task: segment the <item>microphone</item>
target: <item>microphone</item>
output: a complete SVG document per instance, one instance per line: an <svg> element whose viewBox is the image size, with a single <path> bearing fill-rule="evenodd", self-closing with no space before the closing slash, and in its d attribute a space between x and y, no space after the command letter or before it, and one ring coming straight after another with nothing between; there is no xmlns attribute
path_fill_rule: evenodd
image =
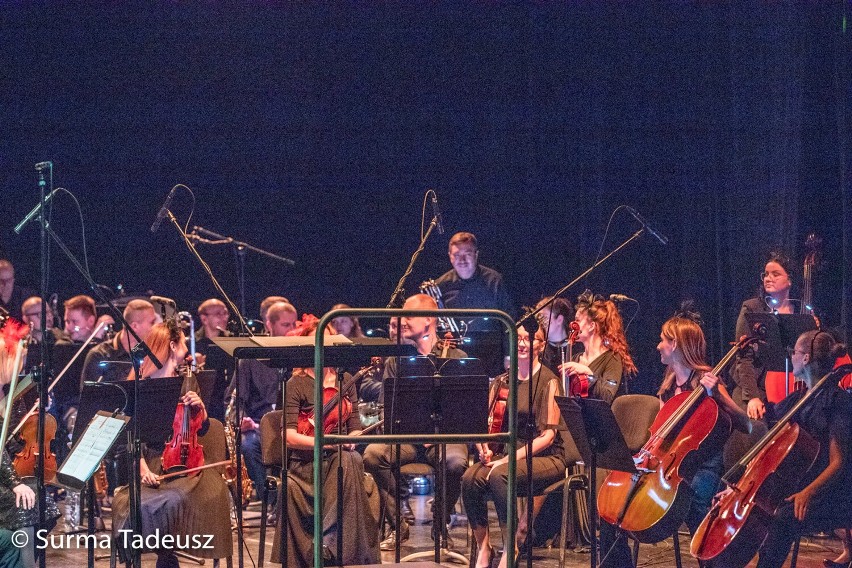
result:
<svg viewBox="0 0 852 568"><path fill-rule="evenodd" d="M15 227L14 232L19 235L23 229L29 222L35 218L40 214L42 202L39 202ZM61 188L56 188L48 194L45 198L45 203L47 203L57 192Z"/></svg>
<svg viewBox="0 0 852 568"><path fill-rule="evenodd" d="M58 293L53 293L49 298L52 309L52 327L59 327L58 297Z"/></svg>
<svg viewBox="0 0 852 568"><path fill-rule="evenodd" d="M150 302L163 304L175 306L176 309L176 304L175 300L166 297L156 296L150 296Z"/></svg>
<svg viewBox="0 0 852 568"><path fill-rule="evenodd" d="M177 188L173 187L169 193L166 199L158 213L151 227L151 232L154 233L158 230L160 225L162 221L166 216L174 196Z"/></svg>
<svg viewBox="0 0 852 568"><path fill-rule="evenodd" d="M35 169L40 172L46 169L48 169L52 168L52 162L50 161L44 161L46 162L42 162L35 164Z"/></svg>
<svg viewBox="0 0 852 568"><path fill-rule="evenodd" d="M636 302L636 300L626 295L614 293L609 295L609 300L616 302Z"/></svg>
<svg viewBox="0 0 852 568"><path fill-rule="evenodd" d="M646 231L658 240L661 244L666 245L669 239L661 233L656 230L648 223L646 219L639 214L635 209L629 206L626 206L627 211L641 224Z"/></svg>
<svg viewBox="0 0 852 568"><path fill-rule="evenodd" d="M436 220L438 233L442 235L444 234L444 230L441 212L440 211L436 194L432 191L432 203L433 215Z"/></svg>

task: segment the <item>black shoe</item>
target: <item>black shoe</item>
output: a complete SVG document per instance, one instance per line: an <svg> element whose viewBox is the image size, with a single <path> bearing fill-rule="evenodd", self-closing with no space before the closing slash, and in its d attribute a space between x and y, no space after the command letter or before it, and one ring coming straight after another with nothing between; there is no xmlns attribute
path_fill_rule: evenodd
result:
<svg viewBox="0 0 852 568"><path fill-rule="evenodd" d="M410 525L415 525L415 517L412 510L408 499L402 499L400 503L400 514L402 519L406 521Z"/></svg>
<svg viewBox="0 0 852 568"><path fill-rule="evenodd" d="M380 544L380 550L385 551L391 551L395 550L397 538L397 530L392 530L388 536ZM401 524L401 529L398 531L400 536L399 542L403 543L410 539L410 530L408 524L403 521Z"/></svg>

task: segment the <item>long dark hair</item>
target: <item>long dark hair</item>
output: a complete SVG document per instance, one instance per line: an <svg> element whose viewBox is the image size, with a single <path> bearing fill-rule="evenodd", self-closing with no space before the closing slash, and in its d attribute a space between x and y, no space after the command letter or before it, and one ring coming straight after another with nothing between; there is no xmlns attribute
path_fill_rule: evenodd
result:
<svg viewBox="0 0 852 568"><path fill-rule="evenodd" d="M588 290L578 297L576 304L577 312L583 311L587 313L590 319L595 322L600 336L606 346L621 358L624 374L628 376L634 376L638 371L630 354L624 331L623 322L615 303L598 295L593 295Z"/></svg>

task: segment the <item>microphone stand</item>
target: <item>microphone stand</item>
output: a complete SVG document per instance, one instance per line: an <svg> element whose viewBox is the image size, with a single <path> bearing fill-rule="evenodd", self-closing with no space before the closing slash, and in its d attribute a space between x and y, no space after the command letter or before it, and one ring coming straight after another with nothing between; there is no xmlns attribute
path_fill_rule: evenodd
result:
<svg viewBox="0 0 852 568"><path fill-rule="evenodd" d="M193 226L193 230L186 237L201 243L213 245L227 244L233 245L237 263L237 271L238 285L240 296L240 310L244 313L246 309L245 304L245 261L246 251L251 251L291 266L295 265L295 262L289 258L283 257L227 236L222 235L200 226ZM209 240L198 235L198 233L205 236L217 240Z"/></svg>
<svg viewBox="0 0 852 568"><path fill-rule="evenodd" d="M533 440L536 434L537 426L535 421L538 417L533 417L533 378L534 362L533 347L536 328L536 319L526 321L524 327L529 334L528 345L528 406L526 423L517 425L525 430L524 434L526 438L525 446L526 450L525 460L527 468L527 481L526 494L527 502L526 515L527 527L525 540L522 544L526 554L528 568L532 568L532 540L534 504L534 495L532 479L533 465ZM547 342L547 331L545 331L545 346ZM512 565L517 565L516 559Z"/></svg>
<svg viewBox="0 0 852 568"><path fill-rule="evenodd" d="M112 314L133 337L137 343L131 351L131 358L135 363L134 395L138 397L139 368L143 358L147 356L158 369L162 368L162 364L124 318L122 313L103 292L88 272L49 225L46 218L44 209L45 199L44 189L46 185L43 172L39 169L39 184L41 193L42 207L39 217L41 230L42 266L42 294L45 298L47 288L48 264L47 235L51 238L83 277L95 297L103 303L107 304ZM131 481L130 506L132 531L137 534L141 531L141 511L140 507L141 485L139 465L141 458L141 446L138 429L138 421L134 420L132 448L133 470ZM39 393L38 442L40 448L44 446L45 392L44 378L46 341L41 341L42 359L39 370ZM45 509L44 478L44 459L43 452L38 453L36 467L37 486L40 511L40 524L43 524ZM131 557L134 568L141 568L141 551L134 548ZM42 329L46 329L46 309L43 301L41 317ZM45 568L46 557L42 554L39 560L40 568Z"/></svg>
<svg viewBox="0 0 852 568"><path fill-rule="evenodd" d="M599 266L628 245L640 237L646 231L644 226L630 237L579 275L573 280L557 291L543 302L539 307L524 314L516 323L519 327L528 319L533 317L552 304L553 301L591 273Z"/></svg>
<svg viewBox="0 0 852 568"><path fill-rule="evenodd" d="M438 221L437 216L433 216L429 226L418 247L412 256L408 266L398 283L386 307L389 309L395 307L400 298L404 293L404 286L406 281L413 269L414 264L419 256L425 248L426 243L433 230L437 227Z"/></svg>

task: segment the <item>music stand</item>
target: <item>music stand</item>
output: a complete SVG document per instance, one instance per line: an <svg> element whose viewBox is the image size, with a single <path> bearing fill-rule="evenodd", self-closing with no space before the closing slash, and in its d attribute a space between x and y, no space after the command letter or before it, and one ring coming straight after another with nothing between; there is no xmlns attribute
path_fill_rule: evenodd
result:
<svg viewBox="0 0 852 568"><path fill-rule="evenodd" d="M790 383L789 379L791 364L789 350L793 349L798 338L804 332L816 329L816 323L812 315L804 314L746 313L745 317L750 329L754 329L757 324L765 330L764 340L759 344L760 358L767 371L784 372L784 391L785 397L790 393Z"/></svg>
<svg viewBox="0 0 852 568"><path fill-rule="evenodd" d="M555 399L565 422L585 463L590 465L590 481L591 547L590 564L592 568L597 567L597 498L596 471L597 467L631 473L638 473L633 458L609 404L602 400L586 398L557 396Z"/></svg>
<svg viewBox="0 0 852 568"><path fill-rule="evenodd" d="M389 377L385 379L384 388L385 409L391 408L391 418L386 422L390 434L472 434L487 433L489 381L487 375L442 375L430 374L425 376L411 376ZM469 559L442 546L442 538L446 544L446 520L445 516L446 490L446 444L440 444L436 487L433 504L433 525L435 529L435 547L433 552L417 552L404 557L401 562L434 555L439 562L442 551L447 557L466 563ZM479 370L479 361L472 359L463 359L453 363L448 360L425 357L408 357L400 360L400 371L428 368L427 360L436 368L456 373ZM396 459L396 517L399 525L399 452L397 444ZM397 416L392 410L398 406L407 410Z"/></svg>
<svg viewBox="0 0 852 568"><path fill-rule="evenodd" d="M314 368L314 337L288 337L256 336L251 337L219 337L210 339L228 355L235 359L235 369L239 359L258 359L268 366L275 369ZM416 355L416 350L413 345L395 343L385 338L359 338L349 339L339 335L324 335L325 355L325 365L329 367L345 367L368 364L371 357L402 357ZM281 435L282 463L281 506L286 506L287 499L286 462L287 451L286 436ZM242 461L241 430L236 427L237 488L241 486L242 480L241 465ZM280 535L280 552L283 567L287 565L287 532L283 526ZM242 551L242 510L237 506L238 545L241 555ZM281 410L286 409L286 391L287 375L281 374ZM239 405L235 405L235 419L237 426L241 420ZM278 522L287 522L283 515ZM338 543L343 539L338 535ZM286 411L284 419L286 425Z"/></svg>

